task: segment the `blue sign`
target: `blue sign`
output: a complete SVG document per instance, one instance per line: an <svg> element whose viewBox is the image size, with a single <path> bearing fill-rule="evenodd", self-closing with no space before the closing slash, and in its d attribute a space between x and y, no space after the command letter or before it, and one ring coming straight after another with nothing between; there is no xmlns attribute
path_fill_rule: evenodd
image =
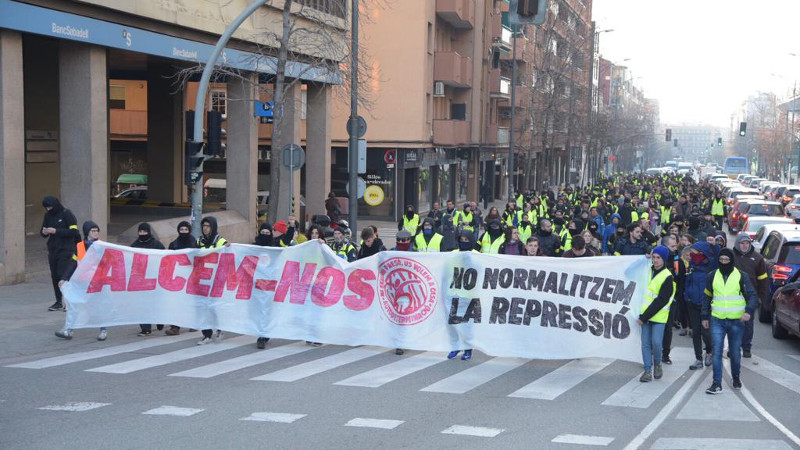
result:
<svg viewBox="0 0 800 450"><path fill-rule="evenodd" d="M81 42L202 64L207 63L215 46L207 44L77 15L8 0L0 0L0 27L25 32ZM277 60L273 57L227 48L221 54L219 64L238 69L269 74L276 74ZM324 67L313 67L304 63L287 61L286 76L305 80L339 84L342 78L340 73L332 73Z"/></svg>

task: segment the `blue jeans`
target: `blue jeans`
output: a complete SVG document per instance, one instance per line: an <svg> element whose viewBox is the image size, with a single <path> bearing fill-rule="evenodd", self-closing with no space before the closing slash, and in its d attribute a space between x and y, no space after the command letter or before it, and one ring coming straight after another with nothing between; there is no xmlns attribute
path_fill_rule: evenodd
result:
<svg viewBox="0 0 800 450"><path fill-rule="evenodd" d="M719 319L712 316L710 326L713 345L713 379L715 383L721 383L722 379L722 362L723 344L727 333L731 364L731 373L733 377L738 377L740 373L741 355L741 344L745 328L745 324L737 319Z"/></svg>
<svg viewBox="0 0 800 450"><path fill-rule="evenodd" d="M665 323L656 323L648 321L642 327L641 344L644 367L646 372L651 372L653 363L660 366L662 359L662 344L664 333Z"/></svg>

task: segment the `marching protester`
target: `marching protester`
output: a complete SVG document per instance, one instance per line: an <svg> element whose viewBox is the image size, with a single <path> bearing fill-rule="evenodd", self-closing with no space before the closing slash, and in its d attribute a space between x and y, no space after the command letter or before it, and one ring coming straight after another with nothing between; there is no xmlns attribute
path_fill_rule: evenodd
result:
<svg viewBox="0 0 800 450"><path fill-rule="evenodd" d="M731 249L725 248L720 251L718 262L719 268L709 274L701 310L702 325L704 329L710 329L713 342L713 383L705 392L709 394L719 394L722 390L722 356L723 344L727 336L729 350L730 366L734 389L741 389L742 385L740 377L741 347L746 322L750 320L758 305L758 297L748 277L742 274L734 265L734 253Z"/></svg>
<svg viewBox="0 0 800 450"><path fill-rule="evenodd" d="M673 364L670 356L672 344L673 331L672 328L677 319L682 304L685 310L684 293L683 294L686 274L686 267L679 253L677 237L673 235L668 235L664 240L663 246L669 250L668 259L664 260L668 270L672 273L675 289L672 305L670 308L669 317L664 328L664 335L662 345L663 349L662 354L662 362L665 364Z"/></svg>
<svg viewBox="0 0 800 450"><path fill-rule="evenodd" d="M539 243L539 238L536 236L532 236L526 240L525 248L526 256L544 256L540 248Z"/></svg>
<svg viewBox="0 0 800 450"><path fill-rule="evenodd" d="M138 225L138 239L132 243L129 247L158 250L164 250L165 248L163 244L153 236L150 224L146 222L144 222ZM140 331L137 336L143 337L150 336L152 331L152 324L140 324ZM159 330L163 329L163 325L158 324L158 328Z"/></svg>
<svg viewBox="0 0 800 450"><path fill-rule="evenodd" d="M417 252L427 253L432 252L440 252L442 249L442 244L443 236L436 231L435 220L427 216L423 221L421 232L417 234L414 243L414 247Z"/></svg>
<svg viewBox="0 0 800 450"><path fill-rule="evenodd" d="M404 230L408 232L413 235L417 233L420 223L420 219L419 215L415 213L415 209L413 205L407 205L405 213L398 223L398 230Z"/></svg>
<svg viewBox="0 0 800 450"><path fill-rule="evenodd" d="M574 258L589 257L596 256L594 252L591 248L587 247L586 242L582 235L575 235L572 240L572 248L566 251L562 256L564 258Z"/></svg>
<svg viewBox="0 0 800 450"><path fill-rule="evenodd" d="M405 251L416 252L412 245L412 238L411 233L405 230L400 230L396 235L396 246L391 249L393 251ZM395 355L403 355L405 350L401 348L395 348Z"/></svg>
<svg viewBox="0 0 800 450"><path fill-rule="evenodd" d="M47 310L56 311L64 309L63 298L60 287L67 280L77 258L76 253L76 243L80 241L80 236L77 224L77 220L71 211L62 206L58 199L53 196L47 196L42 199L42 204L46 211L44 215L40 232L41 236L47 238L47 244L48 260L52 284L55 295L55 302Z"/></svg>
<svg viewBox="0 0 800 450"><path fill-rule="evenodd" d="M357 259L360 260L386 250L381 240L375 236L376 234L372 227L367 226L363 229L361 233L362 244L357 253Z"/></svg>
<svg viewBox="0 0 800 450"><path fill-rule="evenodd" d="M540 221L540 225L536 235L538 239L539 247L544 256L555 257L559 255L561 244L560 237L553 233L551 222L549 219L544 219Z"/></svg>
<svg viewBox="0 0 800 450"><path fill-rule="evenodd" d="M454 203L451 199L446 202L446 208L442 214L441 223L442 223L440 232L443 236L442 249L444 251L449 251L455 249L457 246L457 236L456 232L457 222L457 211Z"/></svg>
<svg viewBox="0 0 800 450"><path fill-rule="evenodd" d="M651 247L642 237L642 226L638 223L634 223L628 226L628 238L619 240L615 246L614 255L646 255L650 253Z"/></svg>
<svg viewBox="0 0 800 450"><path fill-rule="evenodd" d="M674 289L672 273L666 268L666 263L669 259L669 250L663 246L657 246L653 251L651 256L652 266L650 279L645 292L640 315L637 322L641 327L642 352L644 367L644 371L640 378L639 382L648 382L662 378L663 374L662 364L662 342L664 334L664 329L667 324Z"/></svg>
<svg viewBox="0 0 800 450"><path fill-rule="evenodd" d="M218 226L216 218L212 216L206 216L201 221L201 236L197 241L198 248L204 249L229 247L230 243L218 233ZM203 338L196 345L204 345L210 343L215 340L220 341L224 336L224 332L218 329L214 335L213 329L202 329Z"/></svg>
<svg viewBox="0 0 800 450"><path fill-rule="evenodd" d="M178 237L168 245L168 250L177 250L197 248L197 242L191 234L191 226L189 222L185 221L182 221L177 225ZM165 332L166 335L176 336L180 334L180 327L175 325L171 325Z"/></svg>
<svg viewBox="0 0 800 450"><path fill-rule="evenodd" d="M436 232L441 233L442 229L442 221L443 213L440 208L440 202L433 202L432 209L427 213L427 218L430 218L434 220L435 227L434 228Z"/></svg>
<svg viewBox="0 0 800 450"><path fill-rule="evenodd" d="M733 249L734 257L734 265L736 269L748 276L751 285L755 287L757 295L762 302L766 299L769 294L769 283L765 259L760 253L755 252L750 236L745 232L740 232L736 240L736 244ZM746 358L750 358L752 354L752 343L754 331L754 318L752 313L750 319L746 321L742 342L742 356Z"/></svg>
<svg viewBox="0 0 800 450"><path fill-rule="evenodd" d="M716 262L713 255L711 247L707 242L696 242L690 248L690 262L685 283L685 299L686 300L696 362L690 366L690 370L698 370L712 365L712 346L710 332L705 328L701 326L701 307L705 297L705 290L709 275L716 267ZM703 346L705 350L705 357L703 357Z"/></svg>
<svg viewBox="0 0 800 450"><path fill-rule="evenodd" d="M454 252L473 252L477 253L476 246L472 233L467 230L462 230L459 236L458 245L458 249L455 249ZM466 361L471 359L472 355L472 349L465 349L461 359ZM460 350L453 350L448 354L447 358L452 359L456 358L460 352Z"/></svg>
<svg viewBox="0 0 800 450"><path fill-rule="evenodd" d="M74 271L83 259L92 244L100 239L100 228L94 221L87 221L82 224L82 229L85 239L77 244L76 251L77 264L73 263L64 280L60 281L60 287L69 279ZM61 330L55 332L56 336L63 339L72 339L73 335L73 330L65 327ZM97 339L104 342L107 338L107 327L101 327Z"/></svg>
<svg viewBox="0 0 800 450"><path fill-rule="evenodd" d="M507 228L505 234L505 241L501 244L498 252L499 254L523 256L526 255L525 246L521 239L517 228Z"/></svg>
<svg viewBox="0 0 800 450"><path fill-rule="evenodd" d="M357 250L355 245L344 236L344 232L342 228L336 228L333 232L333 236L334 240L331 246L332 249L337 256L349 262L354 262L357 258Z"/></svg>
<svg viewBox="0 0 800 450"><path fill-rule="evenodd" d="M500 220L494 219L487 224L487 228L480 240L481 252L487 254L498 254L501 246L505 241Z"/></svg>

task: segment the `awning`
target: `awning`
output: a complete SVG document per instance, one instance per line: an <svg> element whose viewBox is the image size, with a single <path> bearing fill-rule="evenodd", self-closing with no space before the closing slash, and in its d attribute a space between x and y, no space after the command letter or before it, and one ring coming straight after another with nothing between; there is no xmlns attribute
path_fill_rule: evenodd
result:
<svg viewBox="0 0 800 450"><path fill-rule="evenodd" d="M117 178L116 184L127 184L148 185L148 176L141 174L122 174Z"/></svg>

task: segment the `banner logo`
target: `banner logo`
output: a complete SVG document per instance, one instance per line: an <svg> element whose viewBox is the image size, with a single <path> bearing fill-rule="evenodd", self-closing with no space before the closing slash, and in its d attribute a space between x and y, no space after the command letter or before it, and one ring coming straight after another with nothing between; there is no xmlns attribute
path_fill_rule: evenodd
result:
<svg viewBox="0 0 800 450"><path fill-rule="evenodd" d="M384 312L391 322L400 325L413 325L425 321L434 311L437 301L438 294L434 277L428 268L413 260L407 258L395 257L383 262L379 267L379 293L380 303Z"/></svg>

